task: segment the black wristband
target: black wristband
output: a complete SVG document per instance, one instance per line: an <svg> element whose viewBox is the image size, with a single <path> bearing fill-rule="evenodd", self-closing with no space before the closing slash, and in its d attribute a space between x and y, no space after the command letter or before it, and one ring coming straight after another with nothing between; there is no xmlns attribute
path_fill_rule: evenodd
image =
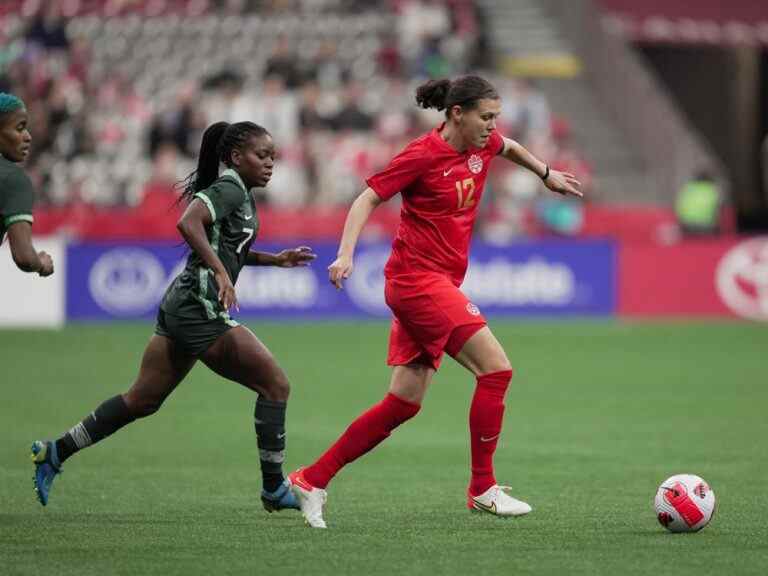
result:
<svg viewBox="0 0 768 576"><path fill-rule="evenodd" d="M546 179L549 177L550 173L550 169L549 165L545 164L546 169L544 175L541 176L542 181L546 182Z"/></svg>

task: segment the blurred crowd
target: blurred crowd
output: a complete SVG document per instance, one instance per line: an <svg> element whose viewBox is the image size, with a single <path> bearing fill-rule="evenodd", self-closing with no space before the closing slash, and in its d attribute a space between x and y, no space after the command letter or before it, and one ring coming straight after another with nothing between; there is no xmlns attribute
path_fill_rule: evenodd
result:
<svg viewBox="0 0 768 576"><path fill-rule="evenodd" d="M210 122L252 120L268 128L278 145L279 161L269 187L263 190L259 201L278 207L346 205L361 189L365 177L381 167L412 138L440 123L442 113L417 109L413 89L428 77L454 76L469 71L485 75L495 83L503 99L500 131L518 140L559 169L575 172L589 188L591 168L570 146L568 120L554 116L543 93L529 80L494 75L482 13L476 3L466 0L70 0L62 1L8 0L0 11L0 89L22 96L29 109L34 143L27 167L37 186L41 205L140 206L157 194L161 202L173 194L172 185L193 170L202 132ZM526 210L542 187L535 175L498 161L489 182L483 221L486 235L503 239L525 228ZM578 223L578 212L557 203L535 205L539 220L566 234Z"/></svg>

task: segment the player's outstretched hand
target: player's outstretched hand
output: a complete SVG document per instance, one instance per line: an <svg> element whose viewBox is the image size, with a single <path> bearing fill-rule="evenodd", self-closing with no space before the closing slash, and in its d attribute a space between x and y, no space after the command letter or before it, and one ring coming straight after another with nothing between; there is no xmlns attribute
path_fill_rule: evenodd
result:
<svg viewBox="0 0 768 576"><path fill-rule="evenodd" d="M217 272L215 272L214 277L216 284L218 287L218 299L226 311L233 307L239 311L239 307L236 296L235 290L227 272L224 270Z"/></svg>
<svg viewBox="0 0 768 576"><path fill-rule="evenodd" d="M38 254L38 257L42 265L38 272L39 276L44 277L51 276L54 272L54 266L52 258L49 254L44 251L40 251Z"/></svg>
<svg viewBox="0 0 768 576"><path fill-rule="evenodd" d="M332 284L334 284L337 289L342 289L342 282L347 279L351 275L353 267L352 259L350 257L340 256L328 267L329 273L329 279Z"/></svg>
<svg viewBox="0 0 768 576"><path fill-rule="evenodd" d="M306 246L302 246L294 249L287 249L280 252L276 255L277 262L277 266L288 268L299 266L308 266L316 257L311 248Z"/></svg>
<svg viewBox="0 0 768 576"><path fill-rule="evenodd" d="M548 189L565 196L570 196L583 197L583 194L580 190L580 183L573 174L554 170L551 170L549 175L544 182Z"/></svg>

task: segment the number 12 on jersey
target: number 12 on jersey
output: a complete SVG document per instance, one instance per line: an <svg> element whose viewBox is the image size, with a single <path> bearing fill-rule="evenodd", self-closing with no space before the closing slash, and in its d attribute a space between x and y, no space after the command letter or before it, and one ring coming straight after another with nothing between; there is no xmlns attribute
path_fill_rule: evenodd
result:
<svg viewBox="0 0 768 576"><path fill-rule="evenodd" d="M455 185L457 193L457 201L458 199L457 209L460 210L469 208L473 206L475 202L474 196L475 190L475 184L474 179L470 177L460 181L456 180Z"/></svg>

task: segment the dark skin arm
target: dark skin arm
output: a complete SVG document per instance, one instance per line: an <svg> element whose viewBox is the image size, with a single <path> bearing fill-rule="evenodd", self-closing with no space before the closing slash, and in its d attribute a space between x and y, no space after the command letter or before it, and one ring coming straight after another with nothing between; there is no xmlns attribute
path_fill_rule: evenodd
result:
<svg viewBox="0 0 768 576"><path fill-rule="evenodd" d="M9 243L13 259L19 269L25 272L36 272L42 277L50 276L54 271L53 262L49 254L43 251L37 252L32 243L32 228L29 222L21 221L13 224L8 228L7 233Z"/></svg>
<svg viewBox="0 0 768 576"><path fill-rule="evenodd" d="M200 200L194 199L188 206L177 224L177 228L187 243L202 259L213 272L215 281L218 288L218 299L227 311L233 306L239 310L234 287L223 264L209 243L205 228L213 223L210 211Z"/></svg>
<svg viewBox="0 0 768 576"><path fill-rule="evenodd" d="M256 251L250 251L247 256L246 261L246 265L255 266L276 266L288 268L299 266L306 266L317 257L308 246L302 246L295 249L287 249L275 254Z"/></svg>

